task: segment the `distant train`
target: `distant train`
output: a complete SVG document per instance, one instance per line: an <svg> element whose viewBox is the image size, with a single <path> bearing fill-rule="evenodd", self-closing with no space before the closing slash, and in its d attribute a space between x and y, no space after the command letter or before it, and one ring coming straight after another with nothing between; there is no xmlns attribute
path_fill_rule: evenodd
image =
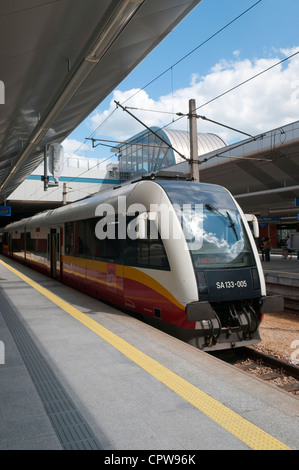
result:
<svg viewBox="0 0 299 470"><path fill-rule="evenodd" d="M245 215L229 192L222 186L183 181L145 180L111 189L54 210L50 210L8 225L4 231L3 254L19 261L80 291L130 312L154 319L163 325L169 324L174 330L184 332L189 342L204 350L224 349L257 343L260 339L258 327L265 312L281 310L281 304L274 298L266 296L265 280L255 242Z"/></svg>

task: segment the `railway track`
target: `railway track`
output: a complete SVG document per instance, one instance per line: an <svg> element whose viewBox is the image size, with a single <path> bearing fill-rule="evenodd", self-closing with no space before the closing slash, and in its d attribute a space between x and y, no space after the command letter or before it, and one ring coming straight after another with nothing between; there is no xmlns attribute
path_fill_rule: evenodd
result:
<svg viewBox="0 0 299 470"><path fill-rule="evenodd" d="M254 375L260 379L265 381L281 389L298 397L299 399L299 367L263 353L251 348L242 348L231 351L218 351L211 354L226 362L231 364L247 373Z"/></svg>

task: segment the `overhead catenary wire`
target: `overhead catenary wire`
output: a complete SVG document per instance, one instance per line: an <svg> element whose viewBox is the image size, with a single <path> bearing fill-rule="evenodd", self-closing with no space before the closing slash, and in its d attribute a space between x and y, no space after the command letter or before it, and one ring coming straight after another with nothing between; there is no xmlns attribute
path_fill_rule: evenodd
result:
<svg viewBox="0 0 299 470"><path fill-rule="evenodd" d="M195 109L197 110L205 106L218 99L240 87L265 73L278 66L289 60L295 56L299 54L299 50L298 50L292 54L269 67L260 72L245 80L237 85L222 93L214 98L199 106Z"/></svg>
<svg viewBox="0 0 299 470"><path fill-rule="evenodd" d="M147 88L164 75L170 71L171 71L172 95L173 93L173 69L191 55L207 43L229 27L243 16L248 13L259 4L264 0L259 0L242 12L211 35L190 51L153 79L122 102L122 106L128 101ZM104 123L113 115L116 110L116 107L104 120L95 130L90 136L91 137L96 134L101 127L103 127ZM170 112L166 114L171 114Z"/></svg>
<svg viewBox="0 0 299 470"><path fill-rule="evenodd" d="M183 154L176 149L152 129L150 128L139 119L127 110L127 108L121 105L119 102L115 101L116 105L120 107L130 115L141 124L150 132L152 133L157 137L171 149L174 151L183 158L183 159L188 160Z"/></svg>
<svg viewBox="0 0 299 470"><path fill-rule="evenodd" d="M169 67L162 72L160 74L150 81L140 89L135 92L135 93L125 100L122 104L125 104L126 102L151 85L160 78L170 71L173 73L173 68L180 64L182 62L199 49L204 45L214 38L246 14L264 0L258 0L258 1L245 10L210 36L182 57ZM173 82L173 75L172 80Z"/></svg>
<svg viewBox="0 0 299 470"><path fill-rule="evenodd" d="M264 133L259 136L255 136L257 137L250 139L246 142L240 142L235 145L227 150L228 149L219 152L209 157L204 158L201 160L199 160L199 165L200 165L207 162L213 158L219 157L222 156L222 158L235 159L240 159L244 160L257 161L269 162L273 161L271 159L254 157L235 156L227 155L229 156L223 155L228 152L236 149L244 145L251 143L251 142L260 138L262 139L264 137Z"/></svg>
<svg viewBox="0 0 299 470"><path fill-rule="evenodd" d="M100 142L109 142L114 144L112 145L107 145L109 147L114 147L115 145L115 143L123 145L133 145L147 147L161 148L168 149L169 147L169 145L165 146L158 146L151 144L142 144L141 142L127 141L129 142L124 141L120 141L104 139L87 138L87 140L92 140L93 146L93 148L96 148L98 146L93 143L98 142L100 143L98 145L105 145Z"/></svg>
<svg viewBox="0 0 299 470"><path fill-rule="evenodd" d="M288 56L265 69L254 75L243 81L231 88L220 94L208 101L196 107L196 111L202 108L233 91L260 76L278 66L289 60L299 54L299 50L297 50L297 51ZM181 114L174 122L169 123L162 127L167 127L175 122L179 121L181 119L186 116L185 114Z"/></svg>
<svg viewBox="0 0 299 470"><path fill-rule="evenodd" d="M197 110L220 98L225 95L242 86L252 80L272 69L289 60L299 54L299 50L292 54L276 63L251 77L245 80L239 84L220 94L214 98L199 106L195 109ZM106 117L104 121L101 124L91 135L95 135L98 130L111 115L115 112L117 108L115 108L110 116ZM176 120L171 122L160 128L161 130L186 116L184 114L183 116L179 116ZM79 145L77 150L73 152L73 154L69 156L67 160L79 150L83 146L85 142ZM113 156L104 159L102 163L109 160L113 158ZM215 154L214 156L209 158L215 158L221 154ZM80 176L88 171L87 169L78 176ZM29 196L32 197L36 190ZM228 158L233 158L231 157L225 157ZM85 141L88 139L86 137ZM54 191L58 190L56 188Z"/></svg>
<svg viewBox="0 0 299 470"><path fill-rule="evenodd" d="M174 68L200 48L218 35L225 30L258 5L263 0L259 0L242 12L214 33L207 38L169 67L163 72L161 73L133 94L126 100L121 104L125 104L129 100L145 89L157 80L162 76L171 70L172 76L172 89L173 87L173 68ZM89 137L91 138L98 132L100 128L102 128L106 121L111 118L111 116L116 112L116 107L100 124ZM72 153L68 158L68 159L72 157L84 144L86 140L79 146L77 150ZM114 157L111 156L110 159Z"/></svg>
<svg viewBox="0 0 299 470"><path fill-rule="evenodd" d="M252 138L256 138L250 134L227 125L208 118L206 116L196 115L196 117L226 128L242 134ZM156 110L149 110L140 108L132 107L128 107L128 106L124 108L126 109L137 110L145 112L153 112L160 113L160 111ZM189 117L189 114L186 114L179 112L176 113L172 112L161 111L161 113L170 114L176 115L182 117Z"/></svg>
<svg viewBox="0 0 299 470"><path fill-rule="evenodd" d="M240 83L222 93L218 95L212 99L202 104L196 108L196 111L201 108L222 97L240 87L278 66L294 57L299 54L299 50L272 65L258 73L252 76ZM221 125L237 132L239 132L255 140L261 136L254 137L250 134L238 130L226 125L218 123L217 121L210 121L216 124ZM173 124L181 119L186 116L186 114L176 113L179 117L176 119L174 119L169 123L160 128L161 130ZM154 112L166 114L173 114L172 112L164 111L159 111L151 110ZM129 98L122 103L123 104L125 103L134 96L145 88L147 85ZM126 109L137 109L145 111L149 111L141 108L126 107ZM209 119L204 116L198 116L201 118L209 121ZM258 1L256 4L251 7L251 8L259 3ZM243 15L239 15L236 19L240 17ZM247 9L243 14L248 11Z"/></svg>
<svg viewBox="0 0 299 470"><path fill-rule="evenodd" d="M225 95L240 87L261 75L289 60L299 54L299 50L292 54L260 72L242 82L226 91L220 94L211 100L197 107L196 110L197 110L220 98ZM182 115L175 120L159 129L161 130L186 116ZM98 129L97 129L90 135L95 135ZM102 162L104 162L114 157L109 157ZM85 144L82 143L77 150L78 150ZM219 154L215 154L212 158L219 156ZM102 126L105 123L103 122L98 128ZM85 173L88 170L85 170L81 175ZM115 112L116 108L112 111ZM110 117L108 116L105 121ZM67 157L71 159L71 156ZM74 151L72 155L75 153ZM30 197L32 197L33 193Z"/></svg>

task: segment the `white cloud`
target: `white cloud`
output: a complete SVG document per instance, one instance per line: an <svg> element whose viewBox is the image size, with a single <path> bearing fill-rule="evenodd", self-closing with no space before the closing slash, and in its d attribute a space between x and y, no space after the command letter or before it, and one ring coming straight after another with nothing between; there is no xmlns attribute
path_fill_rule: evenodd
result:
<svg viewBox="0 0 299 470"><path fill-rule="evenodd" d="M106 170L107 164L109 164L111 159L107 160L107 156L102 156L100 152L96 151L92 146L91 142L81 142L77 139L67 138L62 143L64 150L65 163L68 167L81 168L83 169L88 167L87 159L89 159L89 169L95 168L98 170ZM80 158L80 164L77 163Z"/></svg>
<svg viewBox="0 0 299 470"><path fill-rule="evenodd" d="M190 85L163 96L156 100L150 99L150 91L134 89L125 91L115 90L109 108L102 112L98 111L89 119L93 130L99 128L97 136L102 135L107 135L121 141L131 137L145 128L120 108L116 109L115 100L126 106L140 109L129 110L149 127L155 126L161 127L172 122L173 117L164 112L179 112L188 113L188 103L191 98L196 100L198 114L253 135L272 129L299 119L298 107L299 93L299 54L239 87L237 85L262 72L299 49L288 50L282 49L276 52L276 56L271 58L240 59L240 51L234 51L234 61L220 60L206 76L201 76L195 71L190 78ZM228 142L244 138L239 134L199 119L198 124L198 132L211 132L219 135ZM185 118L174 123L169 127L186 130L188 125ZM214 101L210 101L234 87L238 88ZM143 110L150 110L156 112L148 112Z"/></svg>
<svg viewBox="0 0 299 470"><path fill-rule="evenodd" d="M157 109L157 102L151 99L146 92L139 89L132 89L124 92L117 90L113 93L113 99L111 100L109 108L103 112L97 111L90 119L91 126L93 131L100 127L98 134L109 136L121 141L139 132L144 130L144 127L120 108L116 109L117 107L115 101L119 102L125 106L142 109ZM152 113L146 113L145 123L149 126L159 125L158 119L159 122L159 116ZM144 111L141 112L133 109L129 111L144 121Z"/></svg>
<svg viewBox="0 0 299 470"><path fill-rule="evenodd" d="M67 138L68 139L64 140L62 144L64 149L65 155L66 158L71 157L77 157L84 156L84 151L86 150L90 150L90 147L85 143L83 143L75 139Z"/></svg>

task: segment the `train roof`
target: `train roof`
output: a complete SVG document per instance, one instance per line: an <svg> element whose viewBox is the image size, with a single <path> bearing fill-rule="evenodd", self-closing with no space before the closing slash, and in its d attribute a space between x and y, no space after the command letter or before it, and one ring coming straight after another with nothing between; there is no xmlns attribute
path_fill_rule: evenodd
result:
<svg viewBox="0 0 299 470"><path fill-rule="evenodd" d="M196 187L192 185L197 185L198 190L209 191L213 188L213 193L216 189L228 193L226 189L220 186L206 183L197 183L185 181L169 180L146 180L142 180L127 184L103 191L83 199L53 210L44 211L33 216L8 225L5 227L4 231L23 231L27 228L37 227L47 225L59 225L76 220L82 220L96 217L96 210L99 205L104 204L110 204L116 210L118 206L119 197L125 197L128 205L136 201L146 206L151 203L160 203L161 192L168 192L169 188L173 188L172 192L183 192L183 188L189 188L190 191ZM139 185L140 189L136 195L136 200L131 200L131 195Z"/></svg>

